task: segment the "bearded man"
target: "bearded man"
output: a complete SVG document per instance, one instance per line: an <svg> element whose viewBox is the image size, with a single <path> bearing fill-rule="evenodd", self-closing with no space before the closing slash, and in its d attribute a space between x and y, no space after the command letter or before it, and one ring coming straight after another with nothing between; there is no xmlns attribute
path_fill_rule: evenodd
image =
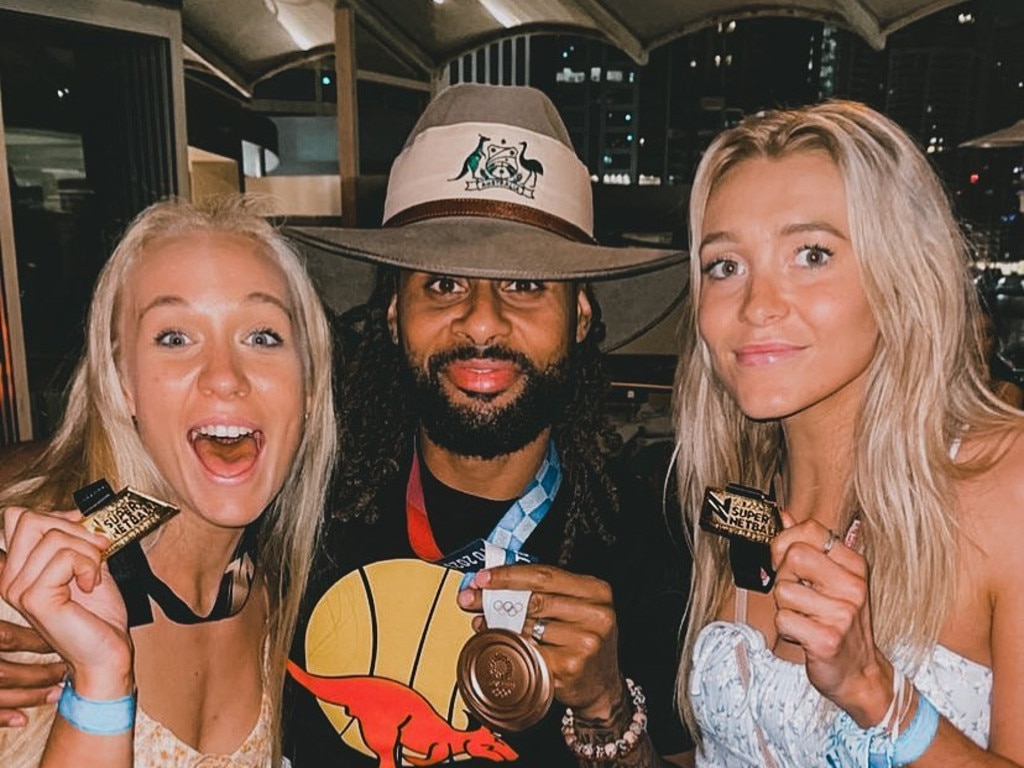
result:
<svg viewBox="0 0 1024 768"><path fill-rule="evenodd" d="M343 449L333 513L308 590L308 606L294 647L286 753L295 768L312 765L427 765L452 760L468 767L499 760L522 766L653 765L688 746L671 705L676 643L690 561L670 542L657 499L615 475L611 454L618 440L604 415L605 383L600 366L602 350L623 344L668 312L684 287L683 253L648 249L610 249L593 244L591 183L550 100L535 89L465 85L443 91L428 107L391 170L383 230L296 229L329 303L341 308L355 259L379 266L370 301L344 315L339 336L345 340L338 391Z"/></svg>

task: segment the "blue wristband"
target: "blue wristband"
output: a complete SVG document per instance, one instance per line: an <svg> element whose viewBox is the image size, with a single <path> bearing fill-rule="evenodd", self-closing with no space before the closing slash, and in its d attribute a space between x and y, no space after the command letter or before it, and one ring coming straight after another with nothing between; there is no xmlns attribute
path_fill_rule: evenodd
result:
<svg viewBox="0 0 1024 768"><path fill-rule="evenodd" d="M107 701L94 700L80 696L75 692L70 680L66 680L58 705L58 712L68 723L78 730L91 734L104 735L114 735L129 731L133 726L135 718L136 700L134 695Z"/></svg>
<svg viewBox="0 0 1024 768"><path fill-rule="evenodd" d="M939 714L936 708L925 695L918 690L918 706L912 721L905 731L899 736L894 745L893 760L893 766L905 766L919 759L931 744L936 735L939 722Z"/></svg>

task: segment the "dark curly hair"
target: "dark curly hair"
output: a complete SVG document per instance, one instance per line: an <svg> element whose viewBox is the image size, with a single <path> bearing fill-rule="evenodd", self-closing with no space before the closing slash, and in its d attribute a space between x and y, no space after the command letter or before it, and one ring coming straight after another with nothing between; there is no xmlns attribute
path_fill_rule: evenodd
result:
<svg viewBox="0 0 1024 768"><path fill-rule="evenodd" d="M332 487L333 515L342 520L362 519L370 524L378 519L380 493L396 481L409 461L417 422L405 385L405 361L400 347L393 343L387 321L387 310L397 290L399 270L391 267L379 267L374 291L367 303L334 318L338 377L336 391L342 461ZM605 335L599 307L593 296L589 296L594 311L589 333L571 352L576 358L570 382L572 392L566 408L551 430L558 448L564 473L563 491L572 492L559 562L567 562L578 534L593 531L605 541L613 540L608 522L619 513L619 495L606 470L609 458L622 442L605 416L604 402L608 385L602 369L598 345Z"/></svg>

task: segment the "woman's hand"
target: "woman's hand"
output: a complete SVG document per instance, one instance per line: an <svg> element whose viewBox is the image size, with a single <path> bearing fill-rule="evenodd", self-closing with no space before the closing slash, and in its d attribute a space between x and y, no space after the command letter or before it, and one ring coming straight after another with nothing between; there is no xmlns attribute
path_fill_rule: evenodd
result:
<svg viewBox="0 0 1024 768"><path fill-rule="evenodd" d="M132 651L123 600L100 555L108 543L105 537L88 532L77 522L82 519L78 512L40 513L11 506L3 511L7 545L7 560L0 577L0 596L21 613L68 663L79 695L102 700L122 696L131 690Z"/></svg>
<svg viewBox="0 0 1024 768"><path fill-rule="evenodd" d="M804 652L808 679L821 694L848 712L861 727L872 727L882 720L892 699L892 682L894 671L890 663L875 645L871 621L867 564L863 556L846 545L820 523L810 519L797 525L784 513L785 530L772 542L772 557L777 573L773 594L777 608L775 622L779 637L802 647Z"/></svg>

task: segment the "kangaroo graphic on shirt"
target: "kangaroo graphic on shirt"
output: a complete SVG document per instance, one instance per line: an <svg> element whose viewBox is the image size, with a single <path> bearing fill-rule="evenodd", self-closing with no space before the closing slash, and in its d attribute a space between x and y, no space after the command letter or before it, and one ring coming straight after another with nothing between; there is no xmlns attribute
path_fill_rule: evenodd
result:
<svg viewBox="0 0 1024 768"><path fill-rule="evenodd" d="M331 677L308 673L289 659L286 669L296 681L320 700L346 708L348 715L358 721L363 740L378 759L378 768L398 768L404 761L415 766L435 765L455 756L464 755L498 762L516 760L518 754L497 735L483 726L468 731L453 728L423 696L408 686L390 679L359 675Z"/></svg>

